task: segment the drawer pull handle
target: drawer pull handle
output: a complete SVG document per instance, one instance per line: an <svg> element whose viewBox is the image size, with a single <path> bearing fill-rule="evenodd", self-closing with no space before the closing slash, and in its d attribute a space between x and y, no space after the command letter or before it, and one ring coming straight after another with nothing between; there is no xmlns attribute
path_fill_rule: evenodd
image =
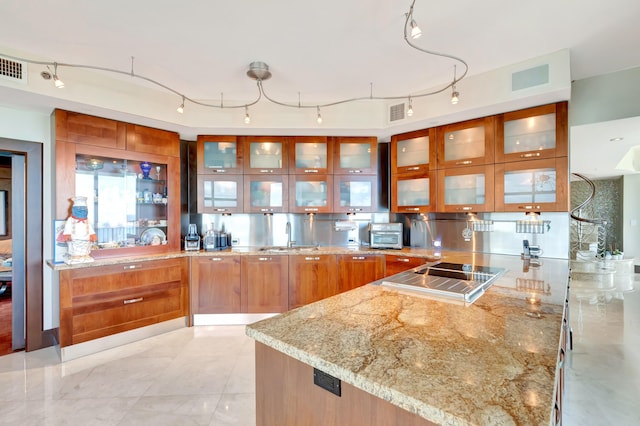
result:
<svg viewBox="0 0 640 426"><path fill-rule="evenodd" d="M214 211L222 212L226 212L228 210L225 208L215 208Z"/></svg>
<svg viewBox="0 0 640 426"><path fill-rule="evenodd" d="M273 209L261 208L263 209L260 209L261 212L273 212Z"/></svg>
<svg viewBox="0 0 640 426"><path fill-rule="evenodd" d="M222 258L218 257L213 257L215 258L211 258L210 260L215 262L220 261L222 261Z"/></svg>
<svg viewBox="0 0 640 426"><path fill-rule="evenodd" d="M257 260L262 261L271 261L272 259L272 257L259 257L259 259Z"/></svg>
<svg viewBox="0 0 640 426"><path fill-rule="evenodd" d="M224 169L215 169L215 172L218 173L225 173L228 171Z"/></svg>
<svg viewBox="0 0 640 426"><path fill-rule="evenodd" d="M137 298L123 300L123 304L131 304L143 301L143 297L139 297Z"/></svg>
<svg viewBox="0 0 640 426"><path fill-rule="evenodd" d="M473 163L473 161L471 160L467 160L463 161L459 161L454 164L458 165L468 165Z"/></svg>
<svg viewBox="0 0 640 426"><path fill-rule="evenodd" d="M473 207L465 206L463 207L458 207L457 210L468 211L474 210L473 209Z"/></svg>
<svg viewBox="0 0 640 426"><path fill-rule="evenodd" d="M402 262L409 262L411 261L407 258L397 258L397 261Z"/></svg>
<svg viewBox="0 0 640 426"><path fill-rule="evenodd" d="M304 173L317 173L320 172L316 169L306 169L305 168Z"/></svg>
<svg viewBox="0 0 640 426"><path fill-rule="evenodd" d="M273 173L273 170L271 169L262 169L258 172L263 173Z"/></svg>
<svg viewBox="0 0 640 426"><path fill-rule="evenodd" d="M408 207L404 209L407 211L418 211L421 209L417 207L413 208L410 208Z"/></svg>
<svg viewBox="0 0 640 426"><path fill-rule="evenodd" d="M405 170L412 171L416 171L420 169L420 167L418 166L414 166L412 167L407 167L407 169Z"/></svg>
<svg viewBox="0 0 640 426"><path fill-rule="evenodd" d="M320 257L305 257L305 260L312 261L319 261L320 259Z"/></svg>
<svg viewBox="0 0 640 426"><path fill-rule="evenodd" d="M349 173L362 173L362 170L349 170Z"/></svg>
<svg viewBox="0 0 640 426"><path fill-rule="evenodd" d="M353 255L352 260L365 260L365 257L363 256L354 256Z"/></svg>
<svg viewBox="0 0 640 426"><path fill-rule="evenodd" d="M520 156L521 158L525 158L538 157L542 155L538 152L534 152L536 153L531 153L521 154Z"/></svg>
<svg viewBox="0 0 640 426"><path fill-rule="evenodd" d="M517 207L520 209L530 210L533 209L541 209L541 206L539 205L534 206L532 205L522 205Z"/></svg>
<svg viewBox="0 0 640 426"><path fill-rule="evenodd" d="M317 212L318 210L318 208L305 208L304 211Z"/></svg>
<svg viewBox="0 0 640 426"><path fill-rule="evenodd" d="M132 270L137 268L139 266L137 265L127 265L122 268L125 270Z"/></svg>

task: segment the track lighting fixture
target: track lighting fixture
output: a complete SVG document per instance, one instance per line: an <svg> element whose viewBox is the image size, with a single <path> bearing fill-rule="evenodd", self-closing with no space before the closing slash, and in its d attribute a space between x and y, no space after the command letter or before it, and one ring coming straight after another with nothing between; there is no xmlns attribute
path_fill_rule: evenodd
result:
<svg viewBox="0 0 640 426"><path fill-rule="evenodd" d="M298 94L298 103L292 103L280 101L268 95L265 90L263 83L273 77L266 63L257 61L250 63L247 76L256 82L258 92L255 99L249 102L245 101L236 105L225 105L221 99L219 103L202 102L195 97L190 97L156 80L134 73L133 58L131 56L131 70L123 70L84 64L75 64L33 60L2 54L3 57L23 62L53 67L53 79L56 87L63 88L64 84L57 74L58 64L62 67L77 68L124 75L143 80L178 96L182 97L182 102L176 111L183 114L186 101L204 107L223 109L245 109L244 124L250 124L251 120L247 107L257 104L263 97L270 102L284 107L295 108L316 108L318 125L322 123L320 109L358 101L380 100L385 101L410 99L406 116L413 116L412 99L430 96L445 92L450 86L452 90L451 102L455 104L459 98L459 94L456 90L456 84L466 76L468 71L468 66L465 61L455 56L428 50L413 44L412 40L421 37L421 31L413 15L414 7L416 0L412 0L408 13L405 13L404 32L405 42L412 48L429 55L447 58L463 65L465 69L460 78L456 78L454 66L454 78L452 82L444 86L430 91L417 94L403 94L395 96L373 96L372 83L370 93L364 96L336 100L322 104L301 104Z"/></svg>
<svg viewBox="0 0 640 426"><path fill-rule="evenodd" d="M454 64L454 76L453 81L451 84L452 90L451 103L455 105L456 104L458 103L459 99L459 92L457 92L456 87L456 82L460 80L456 80L456 67Z"/></svg>

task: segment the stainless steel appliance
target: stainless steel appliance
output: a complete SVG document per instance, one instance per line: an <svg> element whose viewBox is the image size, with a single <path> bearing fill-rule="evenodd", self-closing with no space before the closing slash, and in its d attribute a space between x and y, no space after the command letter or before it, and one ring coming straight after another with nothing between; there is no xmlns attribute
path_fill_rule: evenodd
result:
<svg viewBox="0 0 640 426"><path fill-rule="evenodd" d="M398 249L402 249L403 245L403 223L371 223L370 228L370 247L373 248Z"/></svg>
<svg viewBox="0 0 640 426"><path fill-rule="evenodd" d="M477 300L494 281L505 272L505 269L478 265L441 262L435 265L417 267L387 278L380 285L403 291L424 295L436 296L466 304L470 304Z"/></svg>

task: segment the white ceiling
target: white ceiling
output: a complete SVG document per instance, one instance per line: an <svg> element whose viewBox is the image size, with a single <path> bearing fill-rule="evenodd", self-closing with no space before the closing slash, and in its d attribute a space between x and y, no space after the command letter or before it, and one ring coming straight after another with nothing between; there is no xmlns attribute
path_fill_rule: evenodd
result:
<svg viewBox="0 0 640 426"><path fill-rule="evenodd" d="M409 47L403 40L403 27L411 1L366 0L355 2L340 0L309 1L291 0L259 1L254 0L226 1L113 0L106 2L79 0L6 0L0 3L0 54L14 54L40 60L92 65L129 71L133 55L135 73L152 78L192 98L218 103L222 92L228 105L251 103L257 96L256 84L245 75L250 62L264 60L270 67L274 77L264 83L267 94L281 101L314 104L369 95L371 82L375 96L404 96L452 81L453 62L419 52ZM469 77L563 49L571 49L571 79L579 79L640 66L639 31L640 5L639 0L541 0L534 2L498 0L431 0L416 0L414 15L424 34L415 43L421 47L458 56L469 63ZM14 90L0 93L0 105L74 109L73 102ZM128 82L149 87L148 83L122 76Z"/></svg>

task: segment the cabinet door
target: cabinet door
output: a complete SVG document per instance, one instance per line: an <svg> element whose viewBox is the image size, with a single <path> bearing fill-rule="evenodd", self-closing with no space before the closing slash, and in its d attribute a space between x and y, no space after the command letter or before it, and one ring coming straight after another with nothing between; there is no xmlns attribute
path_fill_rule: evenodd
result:
<svg viewBox="0 0 640 426"><path fill-rule="evenodd" d="M337 255L338 273L338 294L375 281L384 277L384 255L360 255L356 254L350 255Z"/></svg>
<svg viewBox="0 0 640 426"><path fill-rule="evenodd" d="M247 136L242 138L243 142L244 155L246 159L244 165L244 172L248 174L288 174L288 147L286 137L269 137Z"/></svg>
<svg viewBox="0 0 640 426"><path fill-rule="evenodd" d="M249 313L278 313L285 312L288 308L288 255L276 255L252 256L242 256L241 291L242 311Z"/></svg>
<svg viewBox="0 0 640 426"><path fill-rule="evenodd" d="M333 212L340 212L351 213L360 212L376 212L378 207L378 180L377 176L367 175L334 175L334 203Z"/></svg>
<svg viewBox="0 0 640 426"><path fill-rule="evenodd" d="M493 211L494 207L494 165L487 165L485 166L475 166L438 170L438 194L437 203L439 212L482 212Z"/></svg>
<svg viewBox="0 0 640 426"><path fill-rule="evenodd" d="M192 314L237 313L241 313L241 279L240 256L208 256L204 257L191 257L191 298Z"/></svg>
<svg viewBox="0 0 640 426"><path fill-rule="evenodd" d="M391 173L424 172L436 169L436 133L434 128L391 136Z"/></svg>
<svg viewBox="0 0 640 426"><path fill-rule="evenodd" d="M291 203L290 201L289 211L299 213L328 213L332 212L333 202L332 194L333 184L333 176L321 175L292 175L289 177L290 183L289 187Z"/></svg>
<svg viewBox="0 0 640 426"><path fill-rule="evenodd" d="M244 211L248 213L252 212L261 213L287 212L289 207L288 198L288 175L244 175L245 196L244 203Z"/></svg>
<svg viewBox="0 0 640 426"><path fill-rule="evenodd" d="M403 256L391 255L385 255L385 277L387 277L427 263L427 259L423 258Z"/></svg>
<svg viewBox="0 0 640 426"><path fill-rule="evenodd" d="M165 155L165 156L180 157L180 141L178 133L132 124L127 124L127 150L141 153Z"/></svg>
<svg viewBox="0 0 640 426"><path fill-rule="evenodd" d="M337 292L336 286L337 280L336 255L318 255L310 254L308 255L293 255L289 256L289 310L301 306L335 295Z"/></svg>
<svg viewBox="0 0 640 426"><path fill-rule="evenodd" d="M378 167L377 148L377 138L373 137L333 137L334 149L334 174L377 174Z"/></svg>
<svg viewBox="0 0 640 426"><path fill-rule="evenodd" d="M568 211L568 157L559 157L548 159L513 162L496 164L495 178L496 182L496 189L495 210L516 212L529 211Z"/></svg>
<svg viewBox="0 0 640 426"><path fill-rule="evenodd" d="M236 136L204 136L200 135L197 140L197 174L219 174L223 173L230 174L243 174L243 146L238 141Z"/></svg>
<svg viewBox="0 0 640 426"><path fill-rule="evenodd" d="M198 213L239 213L243 212L243 177L240 175L218 175L214 176L208 175L198 175L198 195L197 199L198 209Z"/></svg>
<svg viewBox="0 0 640 426"><path fill-rule="evenodd" d="M567 102L561 102L502 114L497 116L496 127L496 162L506 162L557 157L566 157L568 153L568 131Z"/></svg>
<svg viewBox="0 0 640 426"><path fill-rule="evenodd" d="M436 179L436 170L429 172L415 172L399 174L392 174L391 181L391 211L397 213L422 213L436 211L436 196L437 192Z"/></svg>
<svg viewBox="0 0 640 426"><path fill-rule="evenodd" d="M122 149L126 149L126 123L94 116L62 110L55 109L55 137L57 141L61 141L107 148Z"/></svg>
<svg viewBox="0 0 640 426"><path fill-rule="evenodd" d="M438 128L436 134L438 142L437 152L438 169L473 165L492 164L494 161L495 149L494 143L495 129L495 118L492 116L448 125Z"/></svg>
<svg viewBox="0 0 640 426"><path fill-rule="evenodd" d="M289 173L294 174L333 174L333 143L324 136L298 136L289 138L289 148L290 162Z"/></svg>

